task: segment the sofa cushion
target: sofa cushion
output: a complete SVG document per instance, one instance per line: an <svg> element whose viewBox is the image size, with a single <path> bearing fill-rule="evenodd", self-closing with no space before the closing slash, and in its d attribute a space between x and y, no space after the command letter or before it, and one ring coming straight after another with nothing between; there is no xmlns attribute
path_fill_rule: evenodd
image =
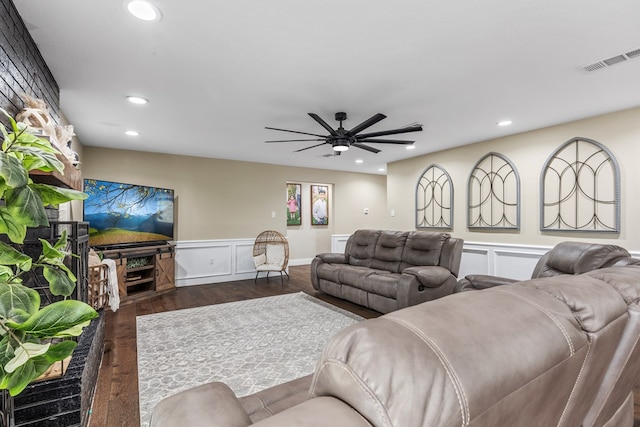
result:
<svg viewBox="0 0 640 427"><path fill-rule="evenodd" d="M398 287L398 282L402 274L395 273L375 272L371 272L361 281L360 287L368 292L386 297L396 299Z"/></svg>
<svg viewBox="0 0 640 427"><path fill-rule="evenodd" d="M374 255L376 244L379 236L381 232L378 230L357 230L348 240L345 252L348 256L349 264L359 266L370 267L372 259Z"/></svg>
<svg viewBox="0 0 640 427"><path fill-rule="evenodd" d="M420 266L439 265L440 257L443 245L450 237L450 233L419 231L414 231L408 235L402 256L401 271L409 267L420 265Z"/></svg>
<svg viewBox="0 0 640 427"><path fill-rule="evenodd" d="M340 265L338 268L338 283L345 285L356 287L361 287L364 278L371 273L371 269L364 267L355 266L349 265Z"/></svg>
<svg viewBox="0 0 640 427"><path fill-rule="evenodd" d="M400 272L400 268L402 259L403 252L409 232L403 232L383 231L380 235L376 244L373 258L371 263L371 267L380 270L384 270L396 273Z"/></svg>

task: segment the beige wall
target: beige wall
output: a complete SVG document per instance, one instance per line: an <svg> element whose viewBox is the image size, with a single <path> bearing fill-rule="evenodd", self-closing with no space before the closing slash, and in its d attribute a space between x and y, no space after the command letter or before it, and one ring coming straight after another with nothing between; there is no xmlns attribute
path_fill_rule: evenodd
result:
<svg viewBox="0 0 640 427"><path fill-rule="evenodd" d="M454 185L454 227L451 233L470 242L516 243L551 246L562 240L584 240L618 244L630 250L640 250L640 222L637 218L640 211L640 107L592 118L474 144L393 163L388 165L387 197L388 209L394 209L396 214L389 222L389 229L415 229L415 193L417 181L428 165L437 164L449 173ZM540 175L542 167L550 154L562 144L575 137L585 137L601 143L613 153L620 165L621 191L621 231L619 235L608 233L540 232ZM466 226L467 220L467 182L472 168L481 157L492 151L503 155L510 159L518 170L521 181L521 230L514 232L487 232L469 231Z"/></svg>
<svg viewBox="0 0 640 427"><path fill-rule="evenodd" d="M176 240L195 240L251 238L264 229L274 229L289 235L292 259L312 258L316 253L330 251L330 234L349 234L360 228L380 228L402 230L415 230L415 192L417 180L428 165L435 163L447 170L454 184L454 227L452 234L471 242L487 242L552 246L562 240L583 240L615 243L632 250L640 250L640 222L636 220L635 212L640 212L640 108L627 110L435 153L389 164L386 178L382 176L193 157L107 149L87 146L82 148L82 169L84 177L171 188L175 189L177 222ZM563 143L577 136L593 139L605 145L617 157L621 174L621 234L539 232L539 184L541 167L553 151ZM503 154L516 165L521 178L521 230L508 232L472 232L467 230L467 182L471 169L480 158L492 151ZM303 201L309 209L308 185L313 184L326 184L330 186L331 225L324 227L310 227L308 214L303 211L303 225L296 227L286 227L285 186L287 182L301 183L303 187ZM363 215L363 208L369 208L369 215ZM80 213L74 210L74 219L80 218Z"/></svg>
<svg viewBox="0 0 640 427"><path fill-rule="evenodd" d="M330 251L330 234L348 234L359 228L383 228L386 224L386 177L379 175L361 174L194 157L108 149L85 146L82 151L81 167L84 178L99 179L175 189L176 203L176 240L196 240L252 238L263 230L272 229L290 235L291 259L312 258L316 253ZM309 215L303 215L303 225L298 227L286 227L286 182L301 183L307 190L310 183L330 185L330 222L328 226L310 226ZM305 190L302 195L303 204L310 204L310 194ZM369 208L369 215L363 215L363 208Z"/></svg>

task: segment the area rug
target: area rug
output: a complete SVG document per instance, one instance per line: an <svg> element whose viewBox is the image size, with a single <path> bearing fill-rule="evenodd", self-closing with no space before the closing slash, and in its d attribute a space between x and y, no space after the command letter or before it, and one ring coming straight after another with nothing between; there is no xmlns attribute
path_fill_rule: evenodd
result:
<svg viewBox="0 0 640 427"><path fill-rule="evenodd" d="M240 397L312 373L322 351L331 337L346 326L364 319L301 292L283 295L160 313L137 317L137 345L141 427L147 427L153 407L163 398L189 388L212 381L223 381Z"/></svg>

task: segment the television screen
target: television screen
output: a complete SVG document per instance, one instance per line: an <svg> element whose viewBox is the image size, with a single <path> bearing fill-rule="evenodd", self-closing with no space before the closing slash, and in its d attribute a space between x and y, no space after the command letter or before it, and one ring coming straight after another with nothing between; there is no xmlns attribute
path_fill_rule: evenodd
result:
<svg viewBox="0 0 640 427"><path fill-rule="evenodd" d="M83 201L83 220L89 223L89 245L95 247L113 247L147 243L165 242L173 239L174 225L174 216L173 212L174 196L173 190L139 185L89 179L84 179L84 191L89 197Z"/></svg>

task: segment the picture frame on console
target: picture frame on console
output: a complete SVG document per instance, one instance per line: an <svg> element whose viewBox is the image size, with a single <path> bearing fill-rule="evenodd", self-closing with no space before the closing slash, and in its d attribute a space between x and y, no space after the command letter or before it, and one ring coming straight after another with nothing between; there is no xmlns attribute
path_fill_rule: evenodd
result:
<svg viewBox="0 0 640 427"><path fill-rule="evenodd" d="M301 208L302 204L301 197L302 190L301 188L301 184L293 183L287 183L287 191L286 210L287 226L298 226L302 224L302 219Z"/></svg>
<svg viewBox="0 0 640 427"><path fill-rule="evenodd" d="M329 188L325 185L310 185L311 203L311 226L322 225L329 225Z"/></svg>

